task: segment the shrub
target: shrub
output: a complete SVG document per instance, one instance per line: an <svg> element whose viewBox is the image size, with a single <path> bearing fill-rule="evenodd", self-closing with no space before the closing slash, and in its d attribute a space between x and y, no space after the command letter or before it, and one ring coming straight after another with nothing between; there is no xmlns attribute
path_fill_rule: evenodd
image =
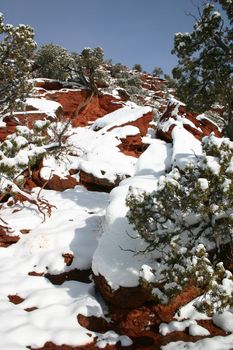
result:
<svg viewBox="0 0 233 350"><path fill-rule="evenodd" d="M164 74L162 68L158 67L155 67L153 70L152 75L153 73L153 76L159 77Z"/></svg>
<svg viewBox="0 0 233 350"><path fill-rule="evenodd" d="M89 48L84 48L81 54L76 53L72 53L73 63L70 68L71 73L73 79L79 82L90 89L93 93L98 94L98 89L96 83L98 81L106 79L104 73L101 67L104 62L104 53L102 48L97 47L93 49Z"/></svg>
<svg viewBox="0 0 233 350"><path fill-rule="evenodd" d="M70 73L69 72L68 67L72 62L72 58L66 49L60 46L51 43L46 45L42 45L40 49L37 52L35 56L34 67L35 72L37 77L40 77L60 80L64 81L68 79Z"/></svg>
<svg viewBox="0 0 233 350"><path fill-rule="evenodd" d="M31 76L31 61L33 52L36 47L36 43L34 41L34 33L32 27L25 25L21 25L14 27L9 24L4 24L3 14L0 14L0 33L1 37L0 48L0 62L1 60L0 69L0 113L12 112L16 108L21 105L24 100L28 95L32 88L32 84L28 81Z"/></svg>
<svg viewBox="0 0 233 350"><path fill-rule="evenodd" d="M130 75L129 74L127 70L127 67L120 63L116 63L118 64L111 65L110 71L111 77L116 78L126 78Z"/></svg>
<svg viewBox="0 0 233 350"><path fill-rule="evenodd" d="M187 107L199 113L201 113L211 108L213 104L217 102L223 106L225 111L225 132L233 141L233 79L232 75L233 69L233 25L233 4L232 0L205 1L203 7L199 9L199 16L193 16L196 21L190 33L176 33L174 40L174 46L172 53L177 55L178 59L178 63L172 72L177 84L176 89L178 97L186 103Z"/></svg>
<svg viewBox="0 0 233 350"><path fill-rule="evenodd" d="M202 158L197 159L196 163L188 164L184 172L175 167L169 174L160 178L158 182L158 189L150 193L141 193L129 192L126 203L129 208L127 215L129 221L138 233L147 243L147 251L156 251L160 254L161 266L161 279L164 283L160 290L156 289L154 293L164 302L168 302L171 297L177 294L192 281L203 291L209 291L209 297L211 301L204 306L210 314L215 306L219 311L226 305L233 305L233 294L227 294L222 282L225 278L232 279L230 272L226 271L221 263L220 258L227 244L231 244L233 232L233 143L226 139L219 139L211 136L203 138L203 149L205 153ZM213 257L209 261L207 251L211 251Z"/></svg>
<svg viewBox="0 0 233 350"><path fill-rule="evenodd" d="M40 147L46 137L41 135L41 129L40 131L35 128L35 130L31 130L24 126L17 126L14 134L9 135L5 141L0 144L0 176L1 180L5 178L11 181L17 181L22 171L34 165L45 153L45 149ZM48 125L46 123L45 127Z"/></svg>
<svg viewBox="0 0 233 350"><path fill-rule="evenodd" d="M142 66L139 64L135 64L133 68L133 70L136 70L138 72L142 72Z"/></svg>

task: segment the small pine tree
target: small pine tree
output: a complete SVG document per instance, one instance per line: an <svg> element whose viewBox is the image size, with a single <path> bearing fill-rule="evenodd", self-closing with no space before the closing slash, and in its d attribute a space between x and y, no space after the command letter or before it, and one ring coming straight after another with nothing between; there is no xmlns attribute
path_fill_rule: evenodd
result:
<svg viewBox="0 0 233 350"><path fill-rule="evenodd" d="M99 93L96 82L101 79L105 80L105 76L100 66L104 63L104 53L102 48L97 47L93 49L89 48L85 48L80 54L76 53L72 53L73 63L70 67L70 71L72 75L72 79L79 82L90 89L93 93L98 95Z"/></svg>
<svg viewBox="0 0 233 350"><path fill-rule="evenodd" d="M51 44L42 45L35 55L34 66L34 70L37 77L47 78L65 81L69 78L70 75L68 67L72 64L73 61L71 56L66 49L60 46L50 43Z"/></svg>
<svg viewBox="0 0 233 350"><path fill-rule="evenodd" d="M111 77L119 79L122 78L126 78L130 75L129 74L127 67L120 63L115 63L117 64L112 64L110 68L110 71Z"/></svg>
<svg viewBox="0 0 233 350"><path fill-rule="evenodd" d="M142 68L141 64L135 64L133 68L133 70L136 70L138 72L142 72Z"/></svg>
<svg viewBox="0 0 233 350"><path fill-rule="evenodd" d="M47 137L43 135L42 130L48 126L48 122L44 122L43 127L35 127L33 131L24 126L17 126L15 133L8 136L5 141L0 144L0 178L1 180L5 178L9 179L11 181L17 181L22 171L36 164L37 161L43 157L45 153L45 149L41 146L44 142ZM0 189L2 190L4 186Z"/></svg>
<svg viewBox="0 0 233 350"><path fill-rule="evenodd" d="M217 102L224 107L226 115L225 122L226 125L225 130L228 137L233 140L233 78L232 74L233 70L233 30L232 26L233 22L233 0L215 0L215 1L206 3L199 11L200 15L199 18L195 18L196 22L193 27L193 31L189 33L176 33L174 40L174 46L172 53L177 55L178 59L178 64L173 70L173 76L176 80L177 86L176 91L180 99L185 102L188 108L202 114L206 110L211 109L212 105ZM221 12L215 10L214 2L219 4L217 5L221 8Z"/></svg>
<svg viewBox="0 0 233 350"><path fill-rule="evenodd" d="M0 48L0 113L12 112L16 108L21 105L24 100L28 95L32 88L32 84L28 81L31 77L31 67L33 51L36 47L36 44L34 40L34 33L32 28L27 25L20 25L15 27L9 24L4 24L4 19L2 14L0 14L0 36L1 34Z"/></svg>
<svg viewBox="0 0 233 350"><path fill-rule="evenodd" d="M153 76L161 77L159 76L163 75L163 71L162 68L158 67L155 67L153 70L152 75L153 73Z"/></svg>
<svg viewBox="0 0 233 350"><path fill-rule="evenodd" d="M129 208L127 216L134 228L148 244L146 251L158 251L161 255L161 272L164 284L159 293L167 301L173 296L178 293L193 279L197 287L209 292L212 302L209 303L208 312L213 311L214 302L218 301L217 307L220 311L227 303L233 307L233 295L228 295L226 300L226 292L221 285L223 279L227 276L232 279L220 263L219 259L223 254L226 244L231 244L233 232L233 217L232 213L233 203L233 169L232 165L233 153L233 143L226 139L219 140L213 136L203 138L203 149L205 153L196 163L188 164L184 172L175 167L169 174L160 178L157 190L151 193L140 193L136 196L134 191L128 195L126 203ZM214 258L210 261L206 252L206 246L208 251L215 251ZM219 272L220 264L222 271L221 275Z"/></svg>

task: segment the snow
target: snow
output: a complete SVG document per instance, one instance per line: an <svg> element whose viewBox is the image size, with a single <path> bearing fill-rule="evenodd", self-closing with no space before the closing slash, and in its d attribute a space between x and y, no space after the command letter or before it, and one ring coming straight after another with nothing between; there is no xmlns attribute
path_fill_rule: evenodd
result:
<svg viewBox="0 0 233 350"><path fill-rule="evenodd" d="M26 103L27 106L31 106L40 112L43 113L47 114L50 117L55 118L56 116L56 112L58 109L63 107L57 102L41 98L27 98L25 103Z"/></svg>
<svg viewBox="0 0 233 350"><path fill-rule="evenodd" d="M159 330L160 334L164 336L172 332L177 331L184 331L184 330L192 325L196 325L196 321L192 320L185 320L180 322L178 321L173 321L167 324L168 323L161 323L159 327Z"/></svg>
<svg viewBox="0 0 233 350"><path fill-rule="evenodd" d="M207 179L203 178L199 178L198 181L199 184L202 191L203 191L207 190L209 186L208 181Z"/></svg>
<svg viewBox="0 0 233 350"><path fill-rule="evenodd" d="M139 254L146 249L146 244L134 230L126 217L127 209L125 201L130 189L133 193L151 192L163 184L166 174L177 167L184 169L189 162L194 162L203 156L201 143L184 128L184 123L194 124L178 116L176 124L172 132L172 145L155 138L152 128L144 139L149 145L147 149L138 159L122 154L119 149L120 139L139 134L138 127L125 124L136 120L152 110L150 107L141 107L129 102L126 106L97 120L92 127L76 128L68 138L64 157L57 159L51 155L45 157L40 174L46 181L54 174L63 179L67 177L70 169L83 170L99 178L104 178L113 183L117 180L124 179L110 194L88 191L80 186L62 192L34 189L27 199L39 196L52 205L51 216L46 215L45 221L37 206L28 202L18 202L10 207L9 202L1 205L1 217L12 229L10 235L18 235L20 240L6 249L0 248L0 349L9 350L24 350L27 346L42 347L47 340L59 345L81 346L93 342L96 338L96 346L101 349L108 345L120 344L127 347L132 344L132 340L111 330L103 334L89 331L80 325L77 320L77 315L94 316L106 318L106 306L96 293L94 283L84 283L77 281L66 281L60 285L53 285L43 274L57 275L77 269L82 270L92 269L95 275L102 275L113 290L123 287L136 287L142 277L146 282L153 282L159 279L160 264L155 262L159 252ZM175 331L187 331L192 336L209 336L209 331L196 322L202 319L210 319L206 314L198 312L193 305L201 299L200 296L178 310L172 322L159 324L160 334L164 336ZM163 350L207 350L211 349L228 350L233 346L233 334L225 337L215 337L194 342L174 342L162 347ZM227 332L233 332L233 311L229 309L220 314L213 315L214 324ZM49 116L53 116L60 105L55 102L32 98L27 100L28 104L44 112ZM27 162L27 156L40 150L32 148L29 153L21 150L14 159L3 159L11 165ZM216 158L208 156L206 165L214 174L218 174L219 166ZM19 147L23 147L27 140L24 136L29 130L21 125L18 130L23 134L14 139ZM225 277L221 286L230 294L233 290L233 284ZM24 299L17 306L9 301L8 295L17 295ZM197 181L204 192L208 189L208 182L204 177ZM69 254L74 257L69 267L64 260L64 254ZM178 106L183 104L172 97L169 103L174 103ZM223 142L213 136L211 142L219 144ZM155 287L152 294L157 295L162 292ZM174 119L163 125L164 131ZM223 186L228 189L230 182L226 181ZM29 230L29 234L23 234L20 230ZM30 312L24 310L33 307L37 308ZM34 276L29 272L34 272L42 275ZM233 165L227 171L232 172ZM37 126L44 126L39 121ZM10 140L6 140L10 148ZM157 272L152 271L152 266Z"/></svg>
<svg viewBox="0 0 233 350"><path fill-rule="evenodd" d="M225 337L219 336L211 338L207 338L202 340L197 341L196 343L179 341L176 342L172 342L166 345L161 347L161 350L210 350L208 349L215 350L229 350L232 348L233 344L233 335L230 335Z"/></svg>
<svg viewBox="0 0 233 350"><path fill-rule="evenodd" d="M105 178L114 183L119 178L124 178L127 176L132 176L134 172L134 167L136 162L136 158L123 154L117 146L121 143L119 136L131 134L135 132L134 128L130 127L130 128L119 130L114 129L110 132L103 135L99 132L96 132L87 128L78 128L70 138L68 142L73 148L73 152L76 152L80 155L78 168L98 178Z"/></svg>
<svg viewBox="0 0 233 350"><path fill-rule="evenodd" d="M35 206L29 203L18 204L12 207L4 205L1 212L1 217L20 237L20 241L6 249L0 249L0 317L1 321L0 340L0 348L5 350L16 349L24 349L28 345L40 348L47 341L52 341L59 345L66 344L76 346L92 342L97 333L88 332L91 336L86 335L86 329L78 325L77 314L103 316L102 306L94 296L94 288L93 283L87 284L75 281L68 281L59 286L55 286L42 276L31 276L27 274L32 271L57 274L77 268L82 270L90 268L93 252L96 247L105 208L108 201L108 194L89 192L78 185L77 188L61 192L43 190L39 195L57 207L52 209L52 215L47 218L45 222ZM26 300L16 306L8 301L8 296L16 294ZM71 266L66 266L62 254L69 253L75 255ZM30 233L24 236L20 231L22 229L31 229ZM24 310L31 307L38 307L32 313ZM38 193L39 188L34 191Z"/></svg>
<svg viewBox="0 0 233 350"><path fill-rule="evenodd" d="M210 335L209 331L205 328L199 325L195 324L191 324L189 327L189 335L194 336L208 336Z"/></svg>
<svg viewBox="0 0 233 350"><path fill-rule="evenodd" d="M216 158L211 156L208 156L207 159L206 168L208 168L213 174L214 175L218 175L220 171L220 166L217 156Z"/></svg>
<svg viewBox="0 0 233 350"><path fill-rule="evenodd" d="M93 271L96 275L100 274L104 276L109 284L113 289L117 289L121 286L132 287L137 286L139 278L143 272L143 265L151 265L154 258L153 254L134 254L144 250L146 246L145 242L138 237L137 239L131 239L138 236L136 234L126 218L127 208L125 202L126 196L130 187L136 188L141 190L150 191L156 189L159 176L164 173L170 167L171 161L171 146L160 140L155 140L154 144L150 145L139 159L135 167L135 172L134 176L121 182L119 186L110 192L110 203L107 209L103 229L103 233L93 257L92 267ZM112 269L108 268L112 265Z"/></svg>
<svg viewBox="0 0 233 350"><path fill-rule="evenodd" d="M155 282L155 276L152 270L151 266L149 266L145 264L144 265L143 264L139 273L139 276L145 280L149 282Z"/></svg>
<svg viewBox="0 0 233 350"><path fill-rule="evenodd" d="M205 120L209 121L210 122L216 126L221 133L221 128L211 119L206 116L206 113L205 115L204 113L199 115L195 118L200 121ZM216 106L215 104L214 108L224 108L221 106Z"/></svg>
<svg viewBox="0 0 233 350"><path fill-rule="evenodd" d="M46 155L46 156L43 160L43 166L40 171L40 175L42 179L47 180L51 179L54 175L56 175L62 179L64 179L70 176L69 170L72 169L77 169L79 162L78 158L73 156L67 155L62 157L61 155L58 159L57 159L50 155Z"/></svg>
<svg viewBox="0 0 233 350"><path fill-rule="evenodd" d="M125 124L136 120L140 118L144 115L150 112L152 112L152 108L150 107L142 107L126 106L124 107L119 109L100 118L93 124L92 129L95 130L102 129L102 133L116 126L124 125Z"/></svg>
<svg viewBox="0 0 233 350"><path fill-rule="evenodd" d="M217 326L222 329L226 332L233 332L233 314L229 311L225 311L221 314L215 314L213 317L213 323Z"/></svg>
<svg viewBox="0 0 233 350"><path fill-rule="evenodd" d="M198 140L191 134L185 129L182 126L178 125L180 126L175 126L173 130L172 129L173 147L173 152L172 159L173 165L177 165L180 169L184 169L188 162L195 162L197 158L197 157L202 155L202 149L201 142Z"/></svg>
<svg viewBox="0 0 233 350"><path fill-rule="evenodd" d="M114 345L118 342L120 342L121 346L128 346L132 345L133 342L132 341L128 336L120 336L113 331L109 331L99 336L97 343L97 347L101 349L105 348L108 345Z"/></svg>

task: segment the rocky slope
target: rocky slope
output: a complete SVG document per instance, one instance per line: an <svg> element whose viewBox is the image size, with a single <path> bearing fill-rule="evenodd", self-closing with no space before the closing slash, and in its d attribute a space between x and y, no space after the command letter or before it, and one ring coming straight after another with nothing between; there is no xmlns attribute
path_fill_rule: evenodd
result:
<svg viewBox="0 0 233 350"><path fill-rule="evenodd" d="M142 240L132 239L133 232L126 218L125 198L130 185L146 190L155 189L159 176L169 171L174 164L181 166L187 160L201 153L200 138L213 133L218 137L222 136L219 128L204 115L199 116L185 111L185 106L162 90L163 80L140 72L144 96L139 98L141 105L128 100L127 94L121 88L110 93L103 90L100 96L92 96L90 92L82 88L60 82L43 79L36 80L35 95L26 101L26 111L15 112L13 116L4 118L0 131L0 141L5 140L8 135L15 132L17 126L26 124L30 129L37 120L70 121L70 128L65 141L67 147L59 160L52 154L47 155L30 173L25 172L26 188L51 205L50 210L44 217L36 205L28 202L23 196L4 199L1 209L0 247L1 273L0 294L3 299L0 311L7 321L0 331L3 350L14 349L122 349L159 349L173 341L200 342L208 336L226 336L230 332L221 328L205 315L194 320L185 310L183 318L176 313L183 306L198 296L198 292L192 285L168 305L154 304L149 293L139 282L143 267L154 258L153 254L134 254L146 248ZM223 342L233 345L232 335L228 335ZM175 315L179 326L169 326ZM169 331L165 332L160 323L167 324ZM186 324L182 323L185 318L190 319ZM194 312L190 305L189 313ZM17 341L19 333L23 336ZM183 349L181 343L177 349Z"/></svg>

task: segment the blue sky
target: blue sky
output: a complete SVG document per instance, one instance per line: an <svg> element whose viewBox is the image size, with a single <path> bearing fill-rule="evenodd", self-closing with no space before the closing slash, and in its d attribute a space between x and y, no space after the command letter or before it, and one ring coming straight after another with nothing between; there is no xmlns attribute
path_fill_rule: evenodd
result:
<svg viewBox="0 0 233 350"><path fill-rule="evenodd" d="M175 32L191 31L194 22L192 16L187 16L187 12L195 13L196 9L193 4L198 4L201 0L87 0L0 0L0 11L4 14L5 22L15 25L21 23L29 24L34 28L37 44L52 43L63 46L69 50L79 52L85 47L92 47L101 46L104 50L106 59L111 58L115 64L119 62L130 67L139 62L146 71L151 72L155 66L161 67L166 73L170 73L172 68L176 63L176 57L171 52Z"/></svg>

